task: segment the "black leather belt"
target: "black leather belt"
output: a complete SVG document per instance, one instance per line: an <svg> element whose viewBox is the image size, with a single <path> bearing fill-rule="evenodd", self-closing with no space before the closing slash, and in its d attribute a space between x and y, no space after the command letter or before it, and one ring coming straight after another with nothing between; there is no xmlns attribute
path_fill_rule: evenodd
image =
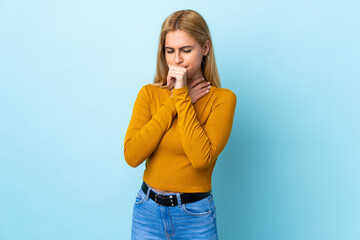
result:
<svg viewBox="0 0 360 240"><path fill-rule="evenodd" d="M178 205L177 196L175 195L168 195L157 193L156 193L150 189L149 197L153 200L158 204L166 206L174 206ZM210 195L210 192L205 192L201 193L184 193L180 194L181 203L183 204L188 203L194 202L202 199ZM148 190L148 187L144 180L141 187L144 193L146 194Z"/></svg>

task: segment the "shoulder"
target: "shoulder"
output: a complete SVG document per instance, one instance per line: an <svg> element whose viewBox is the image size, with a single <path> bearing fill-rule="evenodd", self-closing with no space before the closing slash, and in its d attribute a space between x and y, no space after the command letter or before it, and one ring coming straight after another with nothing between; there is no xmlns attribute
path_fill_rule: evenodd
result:
<svg viewBox="0 0 360 240"><path fill-rule="evenodd" d="M218 88L214 86L212 86L213 90L213 95L215 98L217 102L226 102L236 104L236 94L232 91L230 89L224 88Z"/></svg>
<svg viewBox="0 0 360 240"><path fill-rule="evenodd" d="M154 85L150 83L145 85L144 85L141 90L147 92L149 94L154 93L158 93L164 90L162 89L158 86Z"/></svg>
<svg viewBox="0 0 360 240"><path fill-rule="evenodd" d="M167 94L164 89L163 89L158 86L157 86L150 83L142 86L138 94L138 98L141 99L149 104L152 102L156 101L157 102L162 101L163 98L168 95Z"/></svg>
<svg viewBox="0 0 360 240"><path fill-rule="evenodd" d="M150 83L149 84L143 85L140 90L139 93L140 95L144 95L148 96L155 92L157 92L161 90L160 87L153 85Z"/></svg>

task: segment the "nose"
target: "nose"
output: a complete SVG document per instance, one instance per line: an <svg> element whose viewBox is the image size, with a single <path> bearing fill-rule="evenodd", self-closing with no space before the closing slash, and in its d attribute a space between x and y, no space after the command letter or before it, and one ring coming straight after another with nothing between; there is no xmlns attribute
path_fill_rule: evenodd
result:
<svg viewBox="0 0 360 240"><path fill-rule="evenodd" d="M175 63L178 64L183 62L183 60L180 52L177 52L175 58Z"/></svg>

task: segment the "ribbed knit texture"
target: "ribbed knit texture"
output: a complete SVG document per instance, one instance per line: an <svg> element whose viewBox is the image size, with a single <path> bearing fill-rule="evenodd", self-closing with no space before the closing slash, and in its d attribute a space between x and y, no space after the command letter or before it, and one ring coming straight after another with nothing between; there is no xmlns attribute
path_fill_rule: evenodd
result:
<svg viewBox="0 0 360 240"><path fill-rule="evenodd" d="M173 89L173 96L171 97L171 91L148 84L142 87L136 99L129 126L127 130L124 142L124 154L126 162L132 167L136 167L146 160L143 180L153 188L175 192L206 192L211 190L211 177L217 158L224 148L230 136L236 104L236 96L230 89L211 87L210 92L201 98L193 106L187 87Z"/></svg>

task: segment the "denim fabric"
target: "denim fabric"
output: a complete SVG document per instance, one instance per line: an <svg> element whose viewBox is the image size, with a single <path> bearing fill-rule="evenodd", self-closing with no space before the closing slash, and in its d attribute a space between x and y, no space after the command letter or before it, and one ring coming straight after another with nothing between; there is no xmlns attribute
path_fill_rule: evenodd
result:
<svg viewBox="0 0 360 240"><path fill-rule="evenodd" d="M192 203L182 204L180 200L180 194L177 194L178 206L168 206L158 205L156 202L149 198L149 192L151 188L150 186L146 194L140 189L137 194L134 204L133 210L131 240L163 240L167 239L176 240L198 240L202 239L211 240L217 240L216 209L214 202L212 190L210 196Z"/></svg>

